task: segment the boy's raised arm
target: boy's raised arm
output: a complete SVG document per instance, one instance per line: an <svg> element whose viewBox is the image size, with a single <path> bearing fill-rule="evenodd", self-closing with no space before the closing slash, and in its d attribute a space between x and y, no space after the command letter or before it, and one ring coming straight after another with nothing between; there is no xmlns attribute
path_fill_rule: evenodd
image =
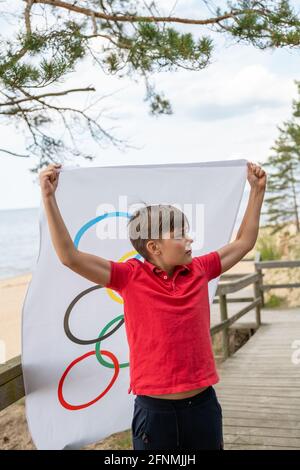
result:
<svg viewBox="0 0 300 470"><path fill-rule="evenodd" d="M259 227L260 214L266 186L266 172L260 167L252 163L248 162L248 173L247 178L251 188L247 207L241 224L235 240L232 242L217 250L220 256L222 269L221 273L225 272L241 260L255 245L257 238Z"/></svg>
<svg viewBox="0 0 300 470"><path fill-rule="evenodd" d="M62 165L49 165L46 169L40 172L39 176L43 202L48 222L52 242L58 257L63 264L75 272L95 283L106 286L110 280L110 262L103 258L90 254L79 251L75 246L66 227L58 207L55 196L55 191L58 185L59 173L59 167Z"/></svg>

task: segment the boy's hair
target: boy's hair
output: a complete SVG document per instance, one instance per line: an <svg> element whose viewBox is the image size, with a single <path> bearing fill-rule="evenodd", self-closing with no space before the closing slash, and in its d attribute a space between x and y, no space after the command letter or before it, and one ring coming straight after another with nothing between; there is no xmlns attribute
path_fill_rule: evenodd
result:
<svg viewBox="0 0 300 470"><path fill-rule="evenodd" d="M179 232L182 237L189 226L188 220L185 214L177 208L171 205L165 205L159 204L157 205L149 205L139 209L133 213L128 222L129 230L129 237L132 244L135 249L143 258L148 259L149 255L146 247L148 240L160 240L168 237L170 233Z"/></svg>

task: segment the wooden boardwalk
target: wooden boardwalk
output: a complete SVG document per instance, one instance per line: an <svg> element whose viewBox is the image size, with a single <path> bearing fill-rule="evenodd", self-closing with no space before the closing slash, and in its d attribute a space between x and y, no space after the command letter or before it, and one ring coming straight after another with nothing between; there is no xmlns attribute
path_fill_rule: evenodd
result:
<svg viewBox="0 0 300 470"><path fill-rule="evenodd" d="M218 367L220 378L220 382L215 387L218 398L223 410L223 425L225 449L243 450L250 449L266 450L285 449L295 450L300 449L300 364L296 365L292 361L292 354L296 351L292 347L294 340L300 341L300 308L283 310L262 310L262 325L245 345ZM248 323L254 320L254 313L250 312L237 323ZM212 310L212 325L218 308L214 306Z"/></svg>

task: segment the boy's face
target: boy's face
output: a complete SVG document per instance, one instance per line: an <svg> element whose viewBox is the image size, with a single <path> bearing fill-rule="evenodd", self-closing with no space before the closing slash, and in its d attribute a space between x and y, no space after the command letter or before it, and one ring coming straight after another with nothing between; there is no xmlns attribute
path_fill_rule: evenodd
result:
<svg viewBox="0 0 300 470"><path fill-rule="evenodd" d="M193 239L189 236L187 232L183 234L181 230L175 230L175 232L172 232L167 235L161 240L155 240L156 250L152 254L158 257L165 265L173 266L185 264L189 264L192 260L192 249L191 244L193 243Z"/></svg>

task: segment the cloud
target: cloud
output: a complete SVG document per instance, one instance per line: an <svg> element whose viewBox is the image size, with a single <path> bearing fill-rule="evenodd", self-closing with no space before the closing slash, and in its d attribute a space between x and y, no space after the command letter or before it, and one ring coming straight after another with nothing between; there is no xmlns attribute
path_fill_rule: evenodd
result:
<svg viewBox="0 0 300 470"><path fill-rule="evenodd" d="M203 80L196 81L192 84L182 87L180 98L176 103L177 111L183 116L198 120L210 120L208 121L239 117L265 110L272 112L276 108L284 107L290 104L295 93L295 86L291 77L282 77L271 72L265 67L259 64L246 65L236 72L230 70L226 70L226 64L219 64L217 74L211 73L206 74Z"/></svg>

